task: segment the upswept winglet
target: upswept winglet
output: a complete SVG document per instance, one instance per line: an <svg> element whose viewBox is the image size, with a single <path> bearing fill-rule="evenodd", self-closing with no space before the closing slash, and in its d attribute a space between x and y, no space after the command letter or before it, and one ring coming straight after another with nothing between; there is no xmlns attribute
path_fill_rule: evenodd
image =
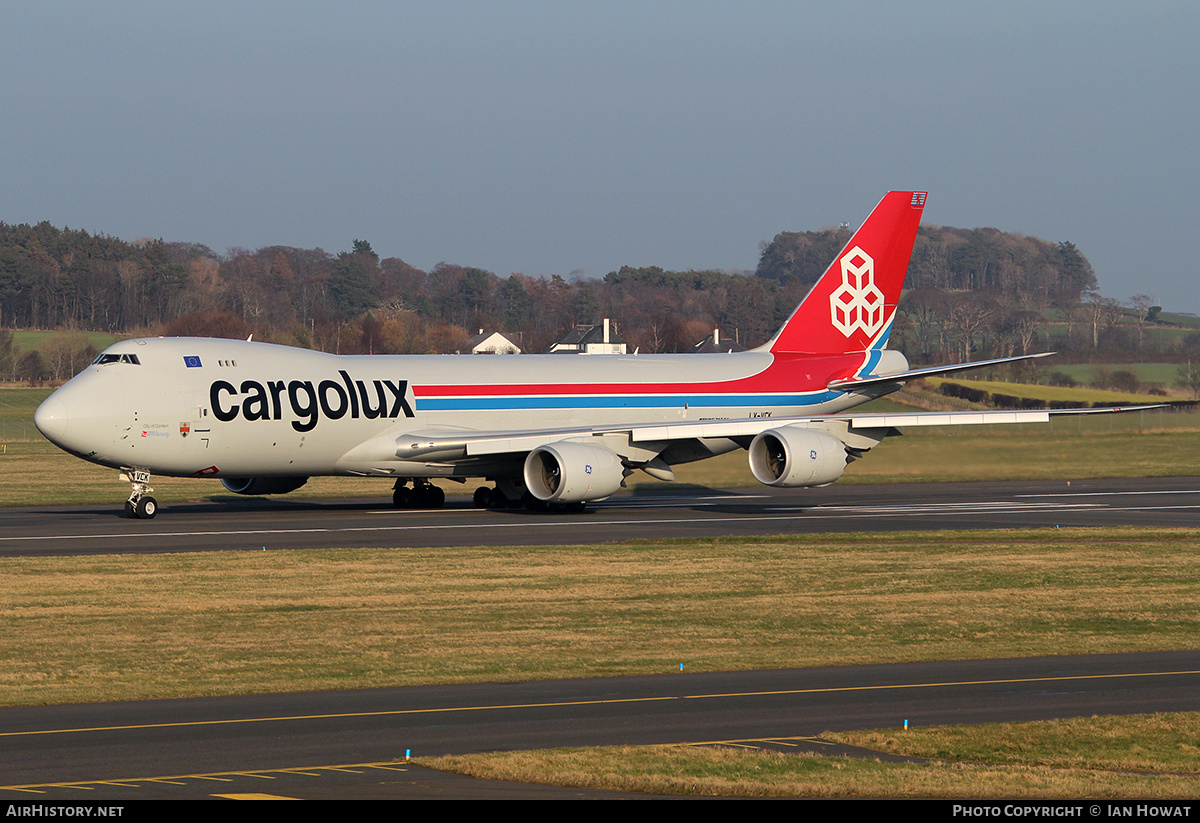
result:
<svg viewBox="0 0 1200 823"><path fill-rule="evenodd" d="M859 352L886 347L926 198L927 192L895 191L885 195L774 338L763 348L774 353L834 354Z"/></svg>

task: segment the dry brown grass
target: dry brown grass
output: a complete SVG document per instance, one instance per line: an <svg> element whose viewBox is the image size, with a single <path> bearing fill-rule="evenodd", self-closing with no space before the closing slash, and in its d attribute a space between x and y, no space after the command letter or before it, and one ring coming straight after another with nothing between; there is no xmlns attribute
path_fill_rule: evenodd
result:
<svg viewBox="0 0 1200 823"><path fill-rule="evenodd" d="M1200 538L1190 532L1119 529L792 537L762 540L693 540L565 547L288 551L0 560L0 702L14 704L678 671L743 669L909 660L1108 652L1195 647L1200 631Z"/></svg>
<svg viewBox="0 0 1200 823"><path fill-rule="evenodd" d="M1200 712L1060 719L1025 723L964 725L944 727L829 733L824 738L883 753L966 762L1122 772L1161 772L1200 777Z"/></svg>
<svg viewBox="0 0 1200 823"><path fill-rule="evenodd" d="M1081 429L1078 421L1055 421L1056 436L1035 433L1036 426L995 426L993 431L981 431L979 426L932 432L913 430L899 438L888 438L861 459L851 463L838 483L968 482L996 480L1064 480L1119 477L1190 476L1200 463L1200 431L1158 431L1147 426L1146 431L1104 430L1103 421L1118 421L1118 417L1094 419ZM756 485L748 470L746 452L739 451L698 463L675 467L678 482L718 488ZM659 482L636 473L630 481L643 486Z"/></svg>
<svg viewBox="0 0 1200 823"><path fill-rule="evenodd" d="M5 453L0 454L0 506L108 503L119 509L130 490L129 482L119 480L118 470L91 464L65 453L46 441L7 443ZM351 478L322 477L314 479L288 497L379 497L381 504L390 503L392 481L378 478ZM233 497L217 480L197 478L172 478L153 476L151 482L157 499L164 504L205 500L217 497Z"/></svg>
<svg viewBox="0 0 1200 823"><path fill-rule="evenodd" d="M1195 743L1196 715L1158 715L1147 717L1084 719L1050 729L1037 728L1045 724L1016 724L981 727L975 740L995 739L988 762L956 762L956 733L970 727L928 731L943 738L935 748L948 760L931 763L885 763L878 760L784 753L729 747L619 747L500 753L421 759L423 765L483 778L662 794L743 797L1024 798L1193 798L1200 794L1200 777L1194 757L1189 767L1178 771L1176 752ZM1147 774L1078 763L1073 755L1080 749L1099 744L1105 726L1123 725L1123 738L1137 742L1142 751L1137 761L1145 765ZM1052 735L1058 753L1031 765L1008 746L1023 735ZM851 740L899 735L894 731L835 736ZM1178 717L1174 730L1164 734L1163 727Z"/></svg>

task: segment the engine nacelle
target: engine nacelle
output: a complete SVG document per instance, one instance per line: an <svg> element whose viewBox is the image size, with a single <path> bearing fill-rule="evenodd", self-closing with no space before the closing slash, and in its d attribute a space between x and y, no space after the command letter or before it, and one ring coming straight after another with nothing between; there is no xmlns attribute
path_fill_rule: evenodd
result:
<svg viewBox="0 0 1200 823"><path fill-rule="evenodd" d="M571 503L598 500L608 497L619 489L626 473L620 457L607 448L571 441L560 441L535 448L527 456L524 466L524 482L530 494L542 501Z"/></svg>
<svg viewBox="0 0 1200 823"><path fill-rule="evenodd" d="M309 477L269 477L261 478L248 477L244 478L221 478L221 483L228 491L241 495L260 495L288 493L302 487L307 481Z"/></svg>
<svg viewBox="0 0 1200 823"><path fill-rule="evenodd" d="M757 480L766 485L784 487L806 487L826 485L835 481L842 475L847 464L846 449L841 441L825 432L793 426L785 426L765 431L756 436L749 447L749 462L751 470Z"/></svg>

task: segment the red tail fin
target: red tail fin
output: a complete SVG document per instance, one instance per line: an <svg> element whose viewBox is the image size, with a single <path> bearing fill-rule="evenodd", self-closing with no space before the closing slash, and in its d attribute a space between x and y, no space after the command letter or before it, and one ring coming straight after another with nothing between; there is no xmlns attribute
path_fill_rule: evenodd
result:
<svg viewBox="0 0 1200 823"><path fill-rule="evenodd" d="M856 352L883 348L886 344L901 291L926 198L926 192L888 192L766 348L773 352L799 352L825 354Z"/></svg>

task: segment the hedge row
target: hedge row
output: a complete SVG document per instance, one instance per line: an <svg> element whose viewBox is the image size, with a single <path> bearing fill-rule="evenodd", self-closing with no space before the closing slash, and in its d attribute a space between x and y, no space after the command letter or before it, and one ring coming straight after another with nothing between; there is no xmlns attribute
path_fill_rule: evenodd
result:
<svg viewBox="0 0 1200 823"><path fill-rule="evenodd" d="M1115 404L1110 401L1098 401L1090 403L1081 401L1055 400L1049 401L1038 398L1021 397L998 393L992 394L986 391L972 388L951 382L941 383L940 390L944 395L980 404L989 403L998 408L1029 410L1042 409L1099 408L1111 407Z"/></svg>

